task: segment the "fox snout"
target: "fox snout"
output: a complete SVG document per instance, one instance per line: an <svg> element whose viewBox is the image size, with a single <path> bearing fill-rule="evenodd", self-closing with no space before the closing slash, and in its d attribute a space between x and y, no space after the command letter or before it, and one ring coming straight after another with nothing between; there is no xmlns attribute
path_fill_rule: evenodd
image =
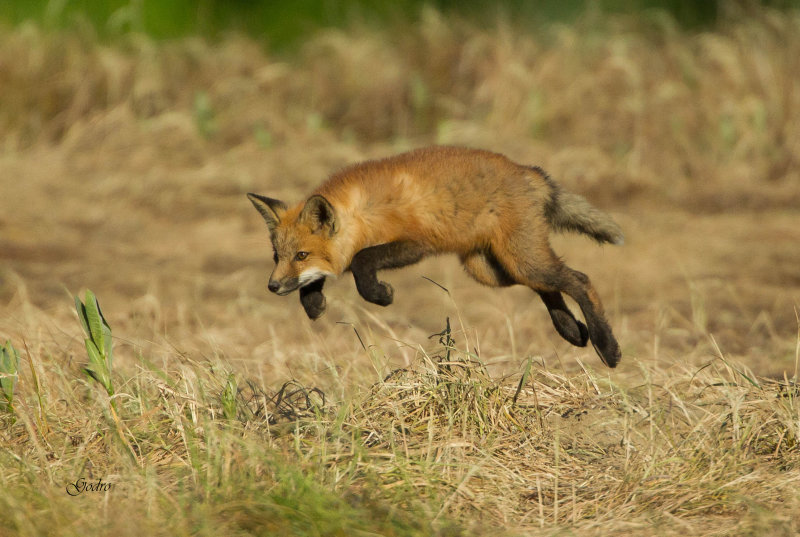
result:
<svg viewBox="0 0 800 537"><path fill-rule="evenodd" d="M298 289L300 285L299 279L296 277L289 277L278 279L271 277L270 278L267 286L269 291L275 293L280 296L284 296Z"/></svg>
<svg viewBox="0 0 800 537"><path fill-rule="evenodd" d="M288 294L297 289L297 283L282 284L276 281L270 281L268 284L268 288L271 292L275 293L280 296L284 296Z"/></svg>

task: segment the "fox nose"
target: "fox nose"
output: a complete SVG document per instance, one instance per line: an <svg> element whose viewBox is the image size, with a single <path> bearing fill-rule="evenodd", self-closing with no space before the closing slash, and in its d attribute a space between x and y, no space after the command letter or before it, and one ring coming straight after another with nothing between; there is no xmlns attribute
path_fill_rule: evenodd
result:
<svg viewBox="0 0 800 537"><path fill-rule="evenodd" d="M273 293L277 292L280 287L280 284L276 281L271 280L270 282L269 280L268 287L269 291L273 292Z"/></svg>

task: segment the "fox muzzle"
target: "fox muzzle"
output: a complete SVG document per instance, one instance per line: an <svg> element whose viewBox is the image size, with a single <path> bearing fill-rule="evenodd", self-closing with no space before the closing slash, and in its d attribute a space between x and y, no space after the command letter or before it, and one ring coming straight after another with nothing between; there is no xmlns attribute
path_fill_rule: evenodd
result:
<svg viewBox="0 0 800 537"><path fill-rule="evenodd" d="M299 280L295 277L291 277L280 280L270 279L267 286L268 290L281 296L286 295L298 289L299 285Z"/></svg>

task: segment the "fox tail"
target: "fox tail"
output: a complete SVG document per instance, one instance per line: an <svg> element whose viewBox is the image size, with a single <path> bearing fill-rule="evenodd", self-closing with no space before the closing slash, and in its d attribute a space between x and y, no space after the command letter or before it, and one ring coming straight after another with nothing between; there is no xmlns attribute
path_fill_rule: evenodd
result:
<svg viewBox="0 0 800 537"><path fill-rule="evenodd" d="M547 217L554 230L561 231L570 231L584 233L600 243L606 242L617 245L621 245L625 242L622 230L610 216L594 207L582 196L554 189L553 194L547 209Z"/></svg>

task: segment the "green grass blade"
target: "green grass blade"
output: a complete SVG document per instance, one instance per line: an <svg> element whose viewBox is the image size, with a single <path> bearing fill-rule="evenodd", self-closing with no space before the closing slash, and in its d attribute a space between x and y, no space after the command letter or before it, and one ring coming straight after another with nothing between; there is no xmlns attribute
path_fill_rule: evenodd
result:
<svg viewBox="0 0 800 537"><path fill-rule="evenodd" d="M235 419L237 415L237 403L236 399L238 390L235 374L229 374L221 396L224 414L227 420L231 420Z"/></svg>
<svg viewBox="0 0 800 537"><path fill-rule="evenodd" d="M517 387L513 397L513 404L516 404L518 398L524 385L526 383L531 371L533 361L533 357L529 357L526 363L525 369Z"/></svg>
<svg viewBox="0 0 800 537"><path fill-rule="evenodd" d="M103 321L99 310L99 306L95 295L90 290L86 290L85 303L86 318L91 338L98 350L105 351L105 340L103 328Z"/></svg>
<svg viewBox="0 0 800 537"><path fill-rule="evenodd" d="M79 296L75 296L75 305L79 320L84 331L87 337L91 337L90 329L87 323L86 309L84 305L80 300Z"/></svg>

